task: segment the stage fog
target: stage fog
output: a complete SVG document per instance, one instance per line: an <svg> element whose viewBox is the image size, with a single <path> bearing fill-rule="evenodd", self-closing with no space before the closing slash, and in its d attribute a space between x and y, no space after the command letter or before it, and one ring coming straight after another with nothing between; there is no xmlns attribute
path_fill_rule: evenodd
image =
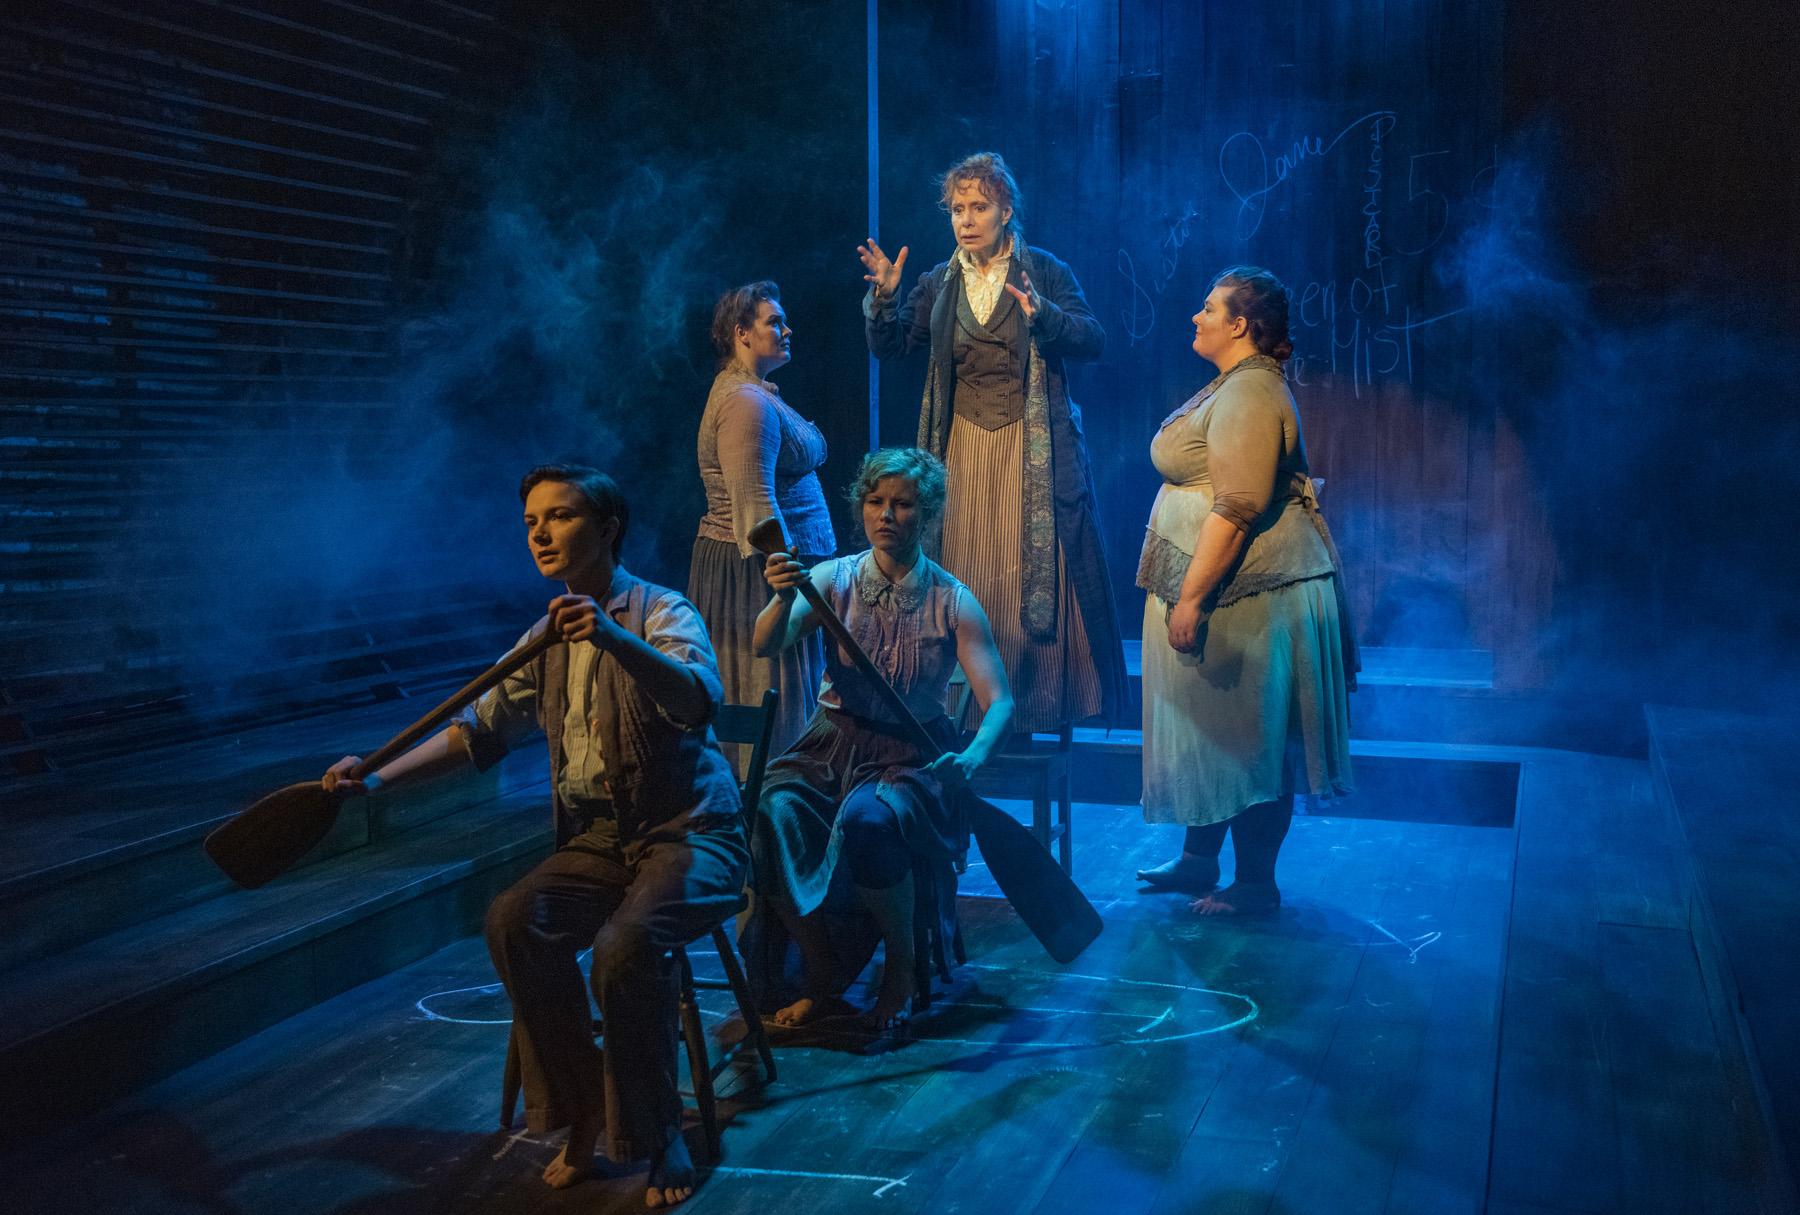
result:
<svg viewBox="0 0 1800 1215"><path fill-rule="evenodd" d="M1052 962L976 848L943 893L967 955L900 1041L777 1026L778 1083L744 1061L718 1075L719 1154L694 1122L699 1211L801 1201L850 1209L1574 1211L1793 1210L1800 1074L1791 949L1800 845L1775 768L1800 734L1800 570L1786 498L1800 450L1800 148L1790 131L1797 20L1784 8L1688 20L1631 6L1318 0L1264 7L1168 0L566 4L521 0L101 4L24 0L0 16L0 606L0 774L7 1073L5 1168L40 1210L108 1203L133 1210L525 1209L550 1141L493 1130L511 1014L479 942L488 903L547 853L552 777L537 743L464 783L353 799L315 850L260 890L238 890L207 861L200 841L262 795L373 749L503 655L566 586L541 577L522 517L521 475L555 461L609 472L631 503L623 568L686 596L708 505L695 446L721 360L711 331L722 292L776 281L792 354L769 378L827 445L817 473L841 556L870 547L850 484L869 450L931 444L927 349L878 361L865 243L906 259L900 297L957 252L943 174L982 150L1012 167L1020 242L1065 262L1105 345L1055 371L1091 465L1092 571L1122 636L1122 699L1022 733L1027 757L983 792L1038 837L1106 927L1074 963ZM1191 838L1143 813L1145 529L1162 483L1150 441L1220 369L1197 355L1197 315L1222 270L1268 269L1286 290L1291 391L1361 673L1347 710L1355 793L1300 789L1275 916L1226 928L1133 878ZM704 987L695 1008L716 1046L756 1017ZM593 1201L639 1210L644 1192L612 1178Z"/></svg>

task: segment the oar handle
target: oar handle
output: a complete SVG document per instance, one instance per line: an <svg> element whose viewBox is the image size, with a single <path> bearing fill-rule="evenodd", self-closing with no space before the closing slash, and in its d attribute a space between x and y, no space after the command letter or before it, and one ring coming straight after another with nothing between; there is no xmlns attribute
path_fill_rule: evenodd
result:
<svg viewBox="0 0 1800 1215"><path fill-rule="evenodd" d="M509 676L532 661L562 639L548 623L543 632L520 645L357 765L349 774L349 779L359 781L410 749L434 730Z"/></svg>
<svg viewBox="0 0 1800 1215"><path fill-rule="evenodd" d="M876 690L898 721L911 735L924 754L934 759L945 753L919 721L904 700L873 662L808 576L799 585L798 590L826 629L850 657L855 668ZM772 552L792 552L784 526L779 518L769 517L753 527L748 535L751 545L766 555Z"/></svg>

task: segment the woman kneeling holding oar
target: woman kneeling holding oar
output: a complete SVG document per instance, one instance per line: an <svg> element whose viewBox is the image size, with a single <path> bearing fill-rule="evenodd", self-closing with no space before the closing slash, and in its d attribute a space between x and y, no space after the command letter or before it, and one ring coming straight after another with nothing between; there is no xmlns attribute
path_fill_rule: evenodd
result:
<svg viewBox="0 0 1800 1215"><path fill-rule="evenodd" d="M885 948L880 994L864 1021L881 1030L904 1021L915 993L914 900L936 894L948 941L954 933L954 859L968 848L969 823L960 799L946 796L976 773L1007 734L1015 706L985 612L965 587L920 551L922 534L943 508L946 471L938 459L919 449L883 449L867 456L851 488L871 548L861 554L824 561L808 571L785 551L769 554L764 574L775 594L756 620L756 653L768 656L800 643L821 621L796 592L804 579L811 581L932 738L948 749L957 732L943 711L949 678L959 662L985 717L969 747L930 759L841 646L829 641L818 712L794 747L770 764L752 830L758 920L747 935L773 943L777 927L798 944L802 971L798 997L774 1014L778 1024L797 1025L845 1006L840 997L873 948L864 932L860 951L835 929L868 914ZM748 950L766 989L782 986L786 946ZM915 865L934 875L935 892L915 888Z"/></svg>

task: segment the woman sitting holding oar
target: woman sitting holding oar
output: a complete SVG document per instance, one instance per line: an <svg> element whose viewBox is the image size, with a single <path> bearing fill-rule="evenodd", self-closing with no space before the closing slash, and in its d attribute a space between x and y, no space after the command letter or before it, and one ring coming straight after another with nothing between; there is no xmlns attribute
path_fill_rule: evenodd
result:
<svg viewBox="0 0 1800 1215"><path fill-rule="evenodd" d="M872 1028L887 1029L905 1019L915 994L915 898L936 896L946 942L954 937L954 860L968 848L970 799L954 796L1003 740L1013 717L1014 702L986 614L969 590L921 552L921 536L945 503L943 463L920 449L886 449L867 455L848 495L860 508L868 551L822 562L808 571L786 551L770 552L763 572L775 594L756 620L755 652L770 656L797 644L826 621L808 602L795 602L804 581L813 588L872 662L874 671L861 670L854 654L835 637L829 645L818 711L794 747L770 764L751 834L757 901L746 950L766 986L779 984L787 950L778 928L800 947L800 996L774 1014L777 1024L795 1025L848 1008L840 996L872 953L873 941L846 928L845 913L866 912L884 945L885 964L878 998L863 1020ZM955 751L956 730L943 711L949 678L959 662L984 714L980 729L966 749ZM933 891L915 885L915 870L934 875ZM900 711L878 680L885 679L906 707ZM918 726L941 754L925 749Z"/></svg>

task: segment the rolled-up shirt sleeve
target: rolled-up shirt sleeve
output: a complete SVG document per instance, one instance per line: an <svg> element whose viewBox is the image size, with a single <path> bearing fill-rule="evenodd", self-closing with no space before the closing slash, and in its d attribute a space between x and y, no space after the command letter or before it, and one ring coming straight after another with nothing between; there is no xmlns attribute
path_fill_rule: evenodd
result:
<svg viewBox="0 0 1800 1215"><path fill-rule="evenodd" d="M732 393L718 416L717 452L721 473L730 499L733 531L741 557L752 557L756 551L749 541L750 530L764 519L780 516L774 500L776 467L781 443L781 425L774 408L747 386Z"/></svg>
<svg viewBox="0 0 1800 1215"><path fill-rule="evenodd" d="M542 731L537 716L537 689L533 663L513 673L464 710L452 723L463 732L472 759L478 770L487 770L520 742ZM539 630L535 627L520 638L518 645L524 645Z"/></svg>
<svg viewBox="0 0 1800 1215"><path fill-rule="evenodd" d="M683 730L695 731L703 729L709 724L724 696L716 657L702 618L695 607L680 594L670 593L658 597L648 609L644 638L661 653L685 666L699 682L706 695L707 706L704 715L697 720L685 720L659 705L657 710L666 721Z"/></svg>
<svg viewBox="0 0 1800 1215"><path fill-rule="evenodd" d="M1272 501L1283 447L1283 425L1281 412L1273 400L1256 393L1230 391L1230 385L1215 398L1206 436L1208 470L1214 491L1212 513L1222 515L1241 531L1249 532Z"/></svg>

